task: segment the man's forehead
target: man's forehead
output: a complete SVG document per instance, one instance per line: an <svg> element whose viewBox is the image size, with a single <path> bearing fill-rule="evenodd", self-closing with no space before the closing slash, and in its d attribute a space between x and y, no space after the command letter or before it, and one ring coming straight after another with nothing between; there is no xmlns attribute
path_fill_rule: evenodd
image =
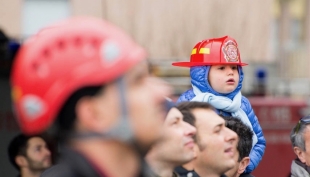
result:
<svg viewBox="0 0 310 177"><path fill-rule="evenodd" d="M215 111L207 109L194 109L193 111L194 117L195 115L197 125L199 126L208 127L210 128L215 127L221 124L223 124L225 123L224 119L219 116Z"/></svg>
<svg viewBox="0 0 310 177"><path fill-rule="evenodd" d="M33 137L29 139L27 144L29 145L27 146L33 146L42 145L43 143L43 145L47 143L40 137Z"/></svg>
<svg viewBox="0 0 310 177"><path fill-rule="evenodd" d="M178 118L183 118L183 117L182 113L176 108L174 107L170 109L166 117L165 123L166 122L168 122Z"/></svg>

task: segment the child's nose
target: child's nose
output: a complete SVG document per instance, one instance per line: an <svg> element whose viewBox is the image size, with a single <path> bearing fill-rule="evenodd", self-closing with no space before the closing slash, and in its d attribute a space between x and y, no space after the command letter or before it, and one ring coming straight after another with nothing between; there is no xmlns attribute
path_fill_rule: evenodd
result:
<svg viewBox="0 0 310 177"><path fill-rule="evenodd" d="M231 67L227 67L227 73L229 74L233 74L233 69Z"/></svg>

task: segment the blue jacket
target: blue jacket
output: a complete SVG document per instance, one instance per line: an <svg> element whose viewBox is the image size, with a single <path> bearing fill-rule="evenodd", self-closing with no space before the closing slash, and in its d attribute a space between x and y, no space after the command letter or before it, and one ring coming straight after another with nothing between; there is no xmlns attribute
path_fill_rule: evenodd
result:
<svg viewBox="0 0 310 177"><path fill-rule="evenodd" d="M249 101L246 97L242 96L241 108L247 115L252 125L254 133L257 135L258 141L254 146L250 153L250 162L248 166L245 171L245 173L251 173L258 165L261 160L265 150L266 145L266 141L263 134L262 129L254 112ZM195 86L200 89L201 92L208 92L213 94L217 96L225 96L231 99L233 99L236 94L240 91L242 87L242 83L244 75L241 67L238 67L239 75L239 82L237 88L233 92L226 94L222 94L215 91L210 85L208 81L208 77L210 66L196 66L190 68L191 83ZM189 101L195 97L195 95L192 89L190 89L183 93L179 98L177 102ZM224 116L230 116L230 113L220 110L216 111Z"/></svg>

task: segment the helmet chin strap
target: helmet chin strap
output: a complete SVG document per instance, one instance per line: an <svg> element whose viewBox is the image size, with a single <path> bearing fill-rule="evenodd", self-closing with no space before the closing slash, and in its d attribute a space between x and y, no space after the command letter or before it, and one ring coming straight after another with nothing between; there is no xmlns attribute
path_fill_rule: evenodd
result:
<svg viewBox="0 0 310 177"><path fill-rule="evenodd" d="M117 80L118 89L119 89L120 100L121 116L120 114L119 122L113 128L108 131L104 133L108 139L109 138L120 140L124 142L131 142L135 139L134 134L131 123L129 120L129 116L126 97L125 95L126 93L125 85L123 77L122 77Z"/></svg>
<svg viewBox="0 0 310 177"><path fill-rule="evenodd" d="M125 97L126 92L125 85L123 77L122 77L117 80L117 83L119 91L120 98L119 96L120 101L121 115L116 125L107 131L97 132L78 133L76 132L71 135L72 138L79 139L96 138L100 138L108 140L111 139L123 142L125 142L134 146L139 152L143 154L147 153L145 152L147 148L143 147L139 144L137 139L135 138L131 123L129 117L129 112L128 114L126 95ZM166 111L168 114L168 112L171 108L175 106L175 104L168 98L166 98L164 103L162 104L165 104Z"/></svg>
<svg viewBox="0 0 310 177"><path fill-rule="evenodd" d="M125 96L126 92L123 76L117 80L117 87L119 90L121 114L116 125L107 131L97 132L77 133L75 132L72 136L72 138L80 139L95 138L101 138L109 140L110 139L117 140L123 142L130 143L135 142L135 140L134 133L132 128L131 123L129 120L129 116L127 106L127 101Z"/></svg>

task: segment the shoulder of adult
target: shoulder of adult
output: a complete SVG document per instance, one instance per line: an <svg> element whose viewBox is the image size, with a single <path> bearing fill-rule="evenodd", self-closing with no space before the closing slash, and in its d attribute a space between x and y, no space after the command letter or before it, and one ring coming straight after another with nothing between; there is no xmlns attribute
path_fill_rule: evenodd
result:
<svg viewBox="0 0 310 177"><path fill-rule="evenodd" d="M59 164L55 165L49 168L42 173L40 177L74 177L75 175L66 164Z"/></svg>

